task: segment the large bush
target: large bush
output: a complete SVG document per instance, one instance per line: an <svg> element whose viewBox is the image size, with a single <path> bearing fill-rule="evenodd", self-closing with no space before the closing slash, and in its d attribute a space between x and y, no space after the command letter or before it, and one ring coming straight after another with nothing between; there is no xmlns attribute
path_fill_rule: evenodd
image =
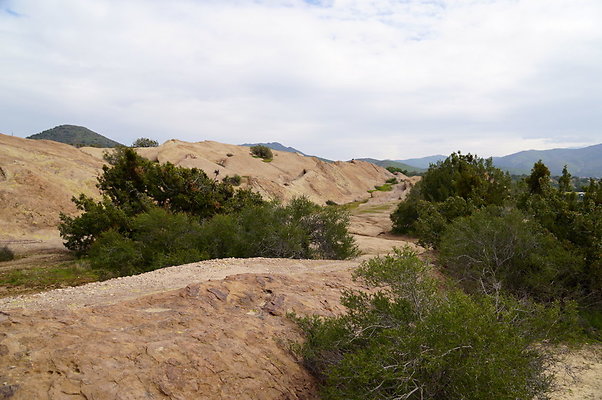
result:
<svg viewBox="0 0 602 400"><path fill-rule="evenodd" d="M296 198L287 206L273 203L247 207L230 214L219 214L200 223L198 218L182 213L172 213L164 209L155 207L144 213L139 214L131 220L127 234L114 229L101 232L98 238L90 247L89 256L92 267L104 271L109 275L116 276L143 272L172 265L177 265L212 258L239 257L260 257L346 259L359 254L351 234L347 233L348 215L341 208L321 207L304 198Z"/></svg>
<svg viewBox="0 0 602 400"><path fill-rule="evenodd" d="M518 210L490 207L476 212L471 216L460 218L451 223L441 238L440 259L442 264L469 289L483 291L490 294L500 290L515 294L520 297L526 296L545 301L570 297L579 298L579 290L576 280L584 266L579 257L564 248L561 242L534 221Z"/></svg>
<svg viewBox="0 0 602 400"><path fill-rule="evenodd" d="M158 141L151 139L143 137L137 139L133 142L131 147L137 148L144 147L158 147L159 145Z"/></svg>
<svg viewBox="0 0 602 400"><path fill-rule="evenodd" d="M200 169L178 167L170 163L161 164L152 162L141 157L131 148L119 148L105 157L108 165L103 166L103 173L98 179L98 186L104 198L99 202L82 194L72 200L83 214L73 217L62 214L59 229L68 249L84 254L101 233L112 230L129 237L131 232L131 221L136 215L147 212L155 207L161 207L173 213L185 212L200 219L205 219L217 214L235 212L245 207L264 203L260 195L245 189L235 190L228 182L219 182L211 179Z"/></svg>
<svg viewBox="0 0 602 400"><path fill-rule="evenodd" d="M217 216L202 225L202 234L204 247L212 258L227 257L251 257L255 256L293 258L345 259L357 255L358 251L353 239L347 230L348 214L342 209L334 207L321 207L302 197L291 200L290 204L285 206L277 203L272 203L246 208L235 214Z"/></svg>
<svg viewBox="0 0 602 400"><path fill-rule="evenodd" d="M471 154L462 154L458 152L452 154L444 160L431 165L420 182L413 187L407 199L399 204L398 208L390 215L393 223L393 231L399 233L416 233L416 222L420 216L420 201L433 204L435 208L439 209L438 203L442 203L451 198L460 198L472 208L477 208L489 205L501 205L510 198L511 188L511 180L508 174L504 174L500 169L494 167L491 159L483 159ZM450 220L451 212L447 215L434 216L444 220ZM436 242L438 238L426 238L426 242ZM433 210L425 210L421 213L425 215ZM426 225L432 225L433 221L429 221ZM463 215L463 211L457 215ZM426 232L423 228L420 232ZM423 203L422 208L427 204Z"/></svg>
<svg viewBox="0 0 602 400"><path fill-rule="evenodd" d="M161 208L154 208L145 213L140 214L131 220L131 230L127 236L115 230L104 231L91 246L89 252L90 263L93 268L105 271L107 275L112 276L126 275L148 271L172 265L177 265L207 259L209 255L204 251L200 238L201 227L197 220L183 213L173 214Z"/></svg>
<svg viewBox="0 0 602 400"><path fill-rule="evenodd" d="M370 286L380 288L376 293L346 292L341 300L347 308L347 314L331 318L309 317L297 319L306 334L306 342L298 347L307 368L320 379L322 398L327 399L513 399L545 398L552 377L545 372L546 358L540 346L534 346L535 342L556 338L571 329L571 324L558 324L555 332L542 328L561 318L557 308L530 308L503 297L492 298L483 296L471 297L453 288L442 288L442 283L433 278L432 270L408 250L370 260L361 266L355 275Z"/></svg>
<svg viewBox="0 0 602 400"><path fill-rule="evenodd" d="M268 147L264 145L254 145L256 146L251 146L250 150L252 155L263 159L267 161L268 160L272 160L273 158L273 154L272 150Z"/></svg>

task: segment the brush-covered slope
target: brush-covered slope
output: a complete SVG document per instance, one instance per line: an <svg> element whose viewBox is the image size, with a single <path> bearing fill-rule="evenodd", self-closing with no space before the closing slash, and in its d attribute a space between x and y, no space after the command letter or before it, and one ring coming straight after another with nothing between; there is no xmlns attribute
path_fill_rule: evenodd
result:
<svg viewBox="0 0 602 400"><path fill-rule="evenodd" d="M121 145L121 144L91 130L82 126L68 125L61 125L37 134L29 136L28 139L41 140L52 140L58 142L72 145L78 147L88 146L102 148L111 148Z"/></svg>

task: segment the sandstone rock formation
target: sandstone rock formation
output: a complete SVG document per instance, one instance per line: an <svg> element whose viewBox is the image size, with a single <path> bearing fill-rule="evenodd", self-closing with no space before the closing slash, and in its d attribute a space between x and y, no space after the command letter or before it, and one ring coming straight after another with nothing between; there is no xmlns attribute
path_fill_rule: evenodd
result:
<svg viewBox="0 0 602 400"><path fill-rule="evenodd" d="M59 212L74 214L76 210L70 200L72 196L81 193L97 196L96 179L103 164L103 153L108 149L90 148L78 148L52 141L24 139L0 134L0 220L2 224L0 239L45 239L58 238L57 224ZM137 152L153 161L164 162L168 161L180 166L201 168L212 178L217 170L217 179L237 175L243 176L243 187L249 187L268 198L275 198L286 201L296 196L305 195L315 202L322 204L329 200L341 203L368 198L368 191L394 175L384 169L363 161L338 162L330 163L293 153L274 151L274 158L270 163L251 156L248 147L237 146L208 141L195 143L171 140L156 148L140 148Z"/></svg>

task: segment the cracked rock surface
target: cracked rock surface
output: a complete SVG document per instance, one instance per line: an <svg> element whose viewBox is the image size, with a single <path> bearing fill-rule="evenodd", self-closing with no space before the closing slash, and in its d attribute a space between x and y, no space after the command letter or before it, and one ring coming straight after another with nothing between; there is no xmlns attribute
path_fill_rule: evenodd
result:
<svg viewBox="0 0 602 400"><path fill-rule="evenodd" d="M192 283L180 289L106 305L83 306L69 309L53 307L37 310L11 309L2 312L0 322L0 399L231 399L316 399L316 384L290 350L290 343L301 340L299 331L286 313L333 315L342 311L339 301L341 288L357 287L346 270L327 272L311 272L301 275L265 274L237 274L221 280Z"/></svg>

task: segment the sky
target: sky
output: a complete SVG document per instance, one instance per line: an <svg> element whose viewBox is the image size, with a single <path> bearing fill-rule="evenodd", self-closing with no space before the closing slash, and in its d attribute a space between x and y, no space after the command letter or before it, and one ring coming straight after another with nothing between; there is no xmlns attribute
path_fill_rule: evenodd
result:
<svg viewBox="0 0 602 400"><path fill-rule="evenodd" d="M522 150L585 146L602 142L602 0L97 0L0 0L0 132L23 137L63 124L81 125L127 145L140 136L163 142L173 138L192 142L210 140L234 144L277 141L307 153L340 160L363 157L401 159L461 151L486 157L504 155Z"/></svg>

